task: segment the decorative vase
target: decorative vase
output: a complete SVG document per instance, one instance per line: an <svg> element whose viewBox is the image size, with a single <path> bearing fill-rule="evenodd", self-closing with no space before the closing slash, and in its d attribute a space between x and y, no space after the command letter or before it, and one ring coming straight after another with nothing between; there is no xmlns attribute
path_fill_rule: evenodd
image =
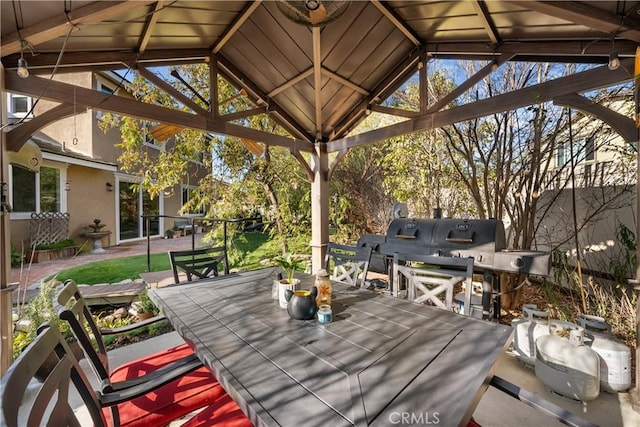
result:
<svg viewBox="0 0 640 427"><path fill-rule="evenodd" d="M278 294L279 304L281 308L287 309L288 301L285 297L285 293L287 290L292 292L296 290L297 285L300 283L300 279L293 279L293 283L289 283L289 282L285 280L281 280L279 283Z"/></svg>
<svg viewBox="0 0 640 427"><path fill-rule="evenodd" d="M297 320L309 320L314 319L317 309L316 299L317 295L317 288L314 286L311 291L303 290L292 291L288 290L285 291L285 297L288 301L287 310L290 317Z"/></svg>

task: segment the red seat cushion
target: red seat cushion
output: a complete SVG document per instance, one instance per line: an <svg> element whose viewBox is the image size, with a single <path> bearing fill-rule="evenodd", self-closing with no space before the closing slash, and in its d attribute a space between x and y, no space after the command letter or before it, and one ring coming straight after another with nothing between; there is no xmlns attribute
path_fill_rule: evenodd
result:
<svg viewBox="0 0 640 427"><path fill-rule="evenodd" d="M225 391L206 367L202 367L145 395L118 405L121 426L131 427L146 426L158 426L167 424L172 421L198 409L212 404L222 397L226 395ZM114 370L110 376L112 383L138 377L161 367L178 359L193 353L187 344L183 344L125 364ZM109 424L111 421L111 408L104 408L103 412Z"/></svg>
<svg viewBox="0 0 640 427"><path fill-rule="evenodd" d="M250 420L242 411L227 393L220 397L211 405L181 425L181 427L207 427L211 426L222 427L252 427L253 423Z"/></svg>

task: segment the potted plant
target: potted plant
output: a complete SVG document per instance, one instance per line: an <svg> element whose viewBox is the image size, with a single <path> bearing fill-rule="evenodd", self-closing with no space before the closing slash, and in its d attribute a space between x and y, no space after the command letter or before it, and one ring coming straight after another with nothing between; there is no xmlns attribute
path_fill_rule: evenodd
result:
<svg viewBox="0 0 640 427"><path fill-rule="evenodd" d="M167 229L165 233L166 238L168 239L173 238L174 234L174 233L173 229Z"/></svg>
<svg viewBox="0 0 640 427"><path fill-rule="evenodd" d="M285 295L286 290L294 291L300 280L295 278L294 275L296 270L303 269L304 265L304 260L288 252L279 256L274 259L275 263L283 270L285 277L274 282L274 287L277 287L277 292L271 292L273 297L277 294L280 306L283 308L287 308L287 302Z"/></svg>
<svg viewBox="0 0 640 427"><path fill-rule="evenodd" d="M139 300L137 306L137 316L138 320L144 320L152 317L158 314L159 310L151 300L148 295L146 290L139 295Z"/></svg>
<svg viewBox="0 0 640 427"><path fill-rule="evenodd" d="M173 236L176 238L178 238L182 236L182 230L176 226L174 225L173 230L172 228L173 233Z"/></svg>

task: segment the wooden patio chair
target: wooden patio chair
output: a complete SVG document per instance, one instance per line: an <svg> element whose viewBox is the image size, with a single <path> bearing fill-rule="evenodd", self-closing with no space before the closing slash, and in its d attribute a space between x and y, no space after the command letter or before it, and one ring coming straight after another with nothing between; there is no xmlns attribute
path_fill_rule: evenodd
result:
<svg viewBox="0 0 640 427"><path fill-rule="evenodd" d="M325 268L330 274L332 280L339 281L357 287L366 287L365 283L372 251L371 247L344 245L328 242L325 258Z"/></svg>
<svg viewBox="0 0 640 427"><path fill-rule="evenodd" d="M60 319L69 323L72 332L81 347L100 383L102 392L116 394L136 395L135 399L112 405L109 399L105 403L112 408L107 417L112 417L117 425L121 419L136 420L127 425L164 425L169 420L182 416L196 409L209 405L226 392L188 346L187 344L179 345L125 364L111 371L109 366L107 351L103 339L103 335L121 334L164 319L162 315L117 329L99 329L80 291L74 281L68 279L57 292L54 301L54 307Z"/></svg>
<svg viewBox="0 0 640 427"><path fill-rule="evenodd" d="M227 251L226 246L219 246L210 248L192 250L172 251L168 252L174 276L175 283L180 283L179 271L186 273L187 280L201 279L218 276L220 270L219 266L222 264L224 274L229 274Z"/></svg>
<svg viewBox="0 0 640 427"><path fill-rule="evenodd" d="M116 392L104 390L98 393L94 390L71 350L58 330L55 326L43 325L39 330L39 334L20 355L5 374L0 383L0 425L9 427L30 426L79 426L88 425L88 420L73 409L70 400L70 395L75 392L81 399L93 425L97 427L140 425L163 425L169 422L157 422L157 417L151 417L141 421L139 416L133 419L123 417L110 423L104 408L111 405L115 406L127 402L136 395L135 390ZM223 392L205 409L198 414L199 418L192 418L186 421L191 427L209 425L232 427L247 427L252 425L250 420L245 416L229 395ZM34 379L37 370L45 370L47 374L41 381ZM144 408L151 415L155 408L148 406ZM182 406L179 401L173 405Z"/></svg>
<svg viewBox="0 0 640 427"><path fill-rule="evenodd" d="M454 286L462 282L466 282L465 295L465 314L469 315L468 311L470 306L472 275L474 258L445 257L415 254L394 253L392 272L392 294L396 297L400 296L400 287L406 283L407 299L420 303L428 303L442 309L451 310L453 305Z"/></svg>

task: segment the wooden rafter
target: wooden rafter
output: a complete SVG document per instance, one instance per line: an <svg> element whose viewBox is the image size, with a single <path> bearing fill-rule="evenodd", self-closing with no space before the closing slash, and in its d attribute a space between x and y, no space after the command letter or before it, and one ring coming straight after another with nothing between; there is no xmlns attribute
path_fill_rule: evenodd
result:
<svg viewBox="0 0 640 427"><path fill-rule="evenodd" d="M428 113L438 111L472 87L489 74L491 73L494 67L498 67L511 59L512 55L501 55L495 57L493 62L485 66L465 81L435 103L426 111Z"/></svg>
<svg viewBox="0 0 640 427"><path fill-rule="evenodd" d="M402 19L401 19L391 10L388 7L378 0L372 0L372 2L385 17L397 28L415 45L420 47L423 43L419 36L411 29L405 25Z"/></svg>
<svg viewBox="0 0 640 427"><path fill-rule="evenodd" d="M569 1L547 1L511 0L510 3L518 4L525 8L550 15L571 22L589 27L610 34L624 34L624 37L634 41L640 43L640 19L629 16L625 17L615 14L605 12L585 2Z"/></svg>
<svg viewBox="0 0 640 427"><path fill-rule="evenodd" d="M307 69L301 73L279 86L274 89L267 94L268 97L271 98L275 96L285 90L310 76L315 72L313 66Z"/></svg>
<svg viewBox="0 0 640 427"><path fill-rule="evenodd" d="M501 39L497 29L490 15L484 0L472 0L472 4L478 16L481 20L486 31L494 46L497 46L501 44Z"/></svg>
<svg viewBox="0 0 640 427"><path fill-rule="evenodd" d="M94 108L148 120L154 121L226 135L250 139L273 145L304 151L313 151L313 146L308 142L300 139L290 138L240 126L221 120L144 103L135 100L117 96L110 96L105 98L105 94L95 90L78 87L62 82L31 76L25 79L19 77L14 73L5 73L5 88L9 91L35 97L42 94L42 98L64 103L74 103L74 90L76 91L78 108Z"/></svg>
<svg viewBox="0 0 640 427"><path fill-rule="evenodd" d="M159 16L158 12L164 7L164 0L160 0L162 1L157 1L154 7L154 11L148 17L141 35L137 50L140 53L144 52L146 49L152 33Z"/></svg>
<svg viewBox="0 0 640 427"><path fill-rule="evenodd" d="M427 114L399 123L327 143L327 152L334 152L398 136L445 126L450 124L488 115L499 112L512 110L533 104L552 100L557 97L605 87L620 83L632 79L633 59L625 59L617 70L610 70L605 66L564 77L508 93L495 96L468 104L437 112Z"/></svg>
<svg viewBox="0 0 640 427"><path fill-rule="evenodd" d="M553 98L554 105L568 105L575 108L590 114L602 120L615 129L618 134L628 143L632 143L637 140L637 134L635 125L633 120L619 113L601 105L597 104L586 98L577 94L570 94Z"/></svg>
<svg viewBox="0 0 640 427"><path fill-rule="evenodd" d="M38 45L59 37L66 35L73 26L91 25L111 18L138 8L143 5L152 3L156 0L142 0L136 1L92 2L90 4L78 8L65 15L62 4L60 7L60 12L59 16L38 23L20 30L20 34L17 32L3 36L0 50L4 56L14 53L20 52L22 47L21 38L32 45Z"/></svg>
<svg viewBox="0 0 640 427"><path fill-rule="evenodd" d="M249 2L246 8L222 36L215 46L211 49L211 53L216 54L218 53L237 31L241 28L244 23L251 15L258 8L262 2L262 0L256 0Z"/></svg>

